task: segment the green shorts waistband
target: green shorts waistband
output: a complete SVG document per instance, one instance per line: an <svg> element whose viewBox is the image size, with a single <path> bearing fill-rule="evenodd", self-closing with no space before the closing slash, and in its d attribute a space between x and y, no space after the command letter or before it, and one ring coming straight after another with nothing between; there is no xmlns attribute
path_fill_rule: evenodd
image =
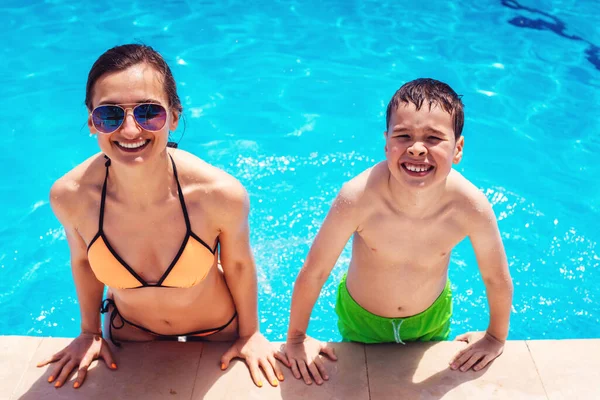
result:
<svg viewBox="0 0 600 400"><path fill-rule="evenodd" d="M345 341L353 341L365 343L376 343L414 341L445 340L450 334L450 320L452 313L452 295L450 282L448 279L442 292L434 302L425 311L412 316L400 318L387 318L372 313L366 310L351 297L346 285L346 275L344 275L339 285L335 311L338 316L338 327L342 336Z"/></svg>

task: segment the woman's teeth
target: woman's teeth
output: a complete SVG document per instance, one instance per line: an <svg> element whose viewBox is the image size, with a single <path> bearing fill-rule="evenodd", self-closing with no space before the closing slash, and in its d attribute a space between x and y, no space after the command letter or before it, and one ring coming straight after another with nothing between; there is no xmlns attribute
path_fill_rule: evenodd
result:
<svg viewBox="0 0 600 400"><path fill-rule="evenodd" d="M129 143L117 142L119 146L126 148L133 149L141 147L147 143L147 140L140 140L140 141L133 143Z"/></svg>

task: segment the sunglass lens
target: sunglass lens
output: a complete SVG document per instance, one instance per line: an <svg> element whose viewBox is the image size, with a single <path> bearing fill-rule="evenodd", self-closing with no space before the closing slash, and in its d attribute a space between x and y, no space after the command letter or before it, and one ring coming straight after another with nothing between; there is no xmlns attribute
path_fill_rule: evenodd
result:
<svg viewBox="0 0 600 400"><path fill-rule="evenodd" d="M125 111L121 107L110 105L106 105L104 106L100 106L93 110L92 114L92 118L94 126L99 132L104 133L111 133L120 127L124 119L125 115Z"/></svg>
<svg viewBox="0 0 600 400"><path fill-rule="evenodd" d="M133 109L135 119L142 128L149 131L157 131L163 128L165 124L167 115L165 108L160 105L156 104L141 104Z"/></svg>

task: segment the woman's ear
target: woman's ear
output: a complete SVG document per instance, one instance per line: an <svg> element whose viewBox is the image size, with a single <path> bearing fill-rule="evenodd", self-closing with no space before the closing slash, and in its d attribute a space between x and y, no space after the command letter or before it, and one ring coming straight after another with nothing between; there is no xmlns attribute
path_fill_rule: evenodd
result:
<svg viewBox="0 0 600 400"><path fill-rule="evenodd" d="M175 131L178 125L181 114L177 111L176 110L172 110L171 113L171 119L169 125L169 131L173 132L174 131Z"/></svg>
<svg viewBox="0 0 600 400"><path fill-rule="evenodd" d="M453 164L458 164L461 160L463 155L464 141L464 136L461 136L457 141L455 147L455 151L453 159Z"/></svg>
<svg viewBox="0 0 600 400"><path fill-rule="evenodd" d="M87 123L89 131L91 135L94 135L98 133L92 122L92 118L91 113L89 113Z"/></svg>

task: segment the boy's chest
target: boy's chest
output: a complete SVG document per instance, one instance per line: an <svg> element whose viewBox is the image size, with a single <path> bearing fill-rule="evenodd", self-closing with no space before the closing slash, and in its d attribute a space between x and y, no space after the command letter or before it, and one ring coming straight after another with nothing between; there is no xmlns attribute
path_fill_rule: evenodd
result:
<svg viewBox="0 0 600 400"><path fill-rule="evenodd" d="M400 262L423 264L429 264L434 263L438 260L447 258L454 247L467 236L465 226L455 214L448 213L430 218L419 219L415 218L403 218L390 214L383 214L375 216L365 223L358 234L360 243L365 256L370 255L381 259Z"/></svg>

